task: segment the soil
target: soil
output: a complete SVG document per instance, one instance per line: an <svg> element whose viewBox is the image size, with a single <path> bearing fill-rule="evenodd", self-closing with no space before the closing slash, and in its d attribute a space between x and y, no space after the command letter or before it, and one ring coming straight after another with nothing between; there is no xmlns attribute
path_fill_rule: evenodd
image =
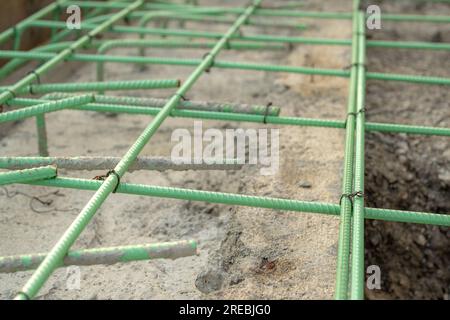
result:
<svg viewBox="0 0 450 320"><path fill-rule="evenodd" d="M449 214L450 210L450 140L446 137L430 137L414 135L369 133L366 137L366 190L367 206ZM448 227L427 226L411 224L374 221L366 221L366 265L380 265L382 278L381 290L366 290L366 297L370 299L449 299L450 283L450 231ZM367 121L450 127L450 92L447 86L433 86L374 81L369 81L367 89ZM408 50L369 48L368 53L369 70L377 72L383 72L450 77L450 55L449 51ZM382 29L369 32L369 37L375 39L439 42L450 42L450 29L448 25L427 23L402 23L382 22ZM379 4L383 12L438 15L450 15L450 4L413 3L406 1L371 1L370 4Z"/></svg>

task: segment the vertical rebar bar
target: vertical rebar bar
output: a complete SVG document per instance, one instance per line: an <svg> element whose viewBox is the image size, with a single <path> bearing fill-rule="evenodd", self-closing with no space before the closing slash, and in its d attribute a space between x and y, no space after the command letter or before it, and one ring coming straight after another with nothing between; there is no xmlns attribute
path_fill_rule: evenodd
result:
<svg viewBox="0 0 450 320"><path fill-rule="evenodd" d="M347 113L344 161L343 184L342 189L343 195L348 195L352 193L353 187L354 146L355 116L357 96L358 71L357 64L359 47L358 44L358 19L357 12L359 5L359 1L354 1L353 8L354 15L353 19L352 36L352 58ZM346 196L342 196L340 202L340 222L338 246L338 252L336 278L335 299L347 299L348 293L349 269L350 246L351 230L352 208L352 203L350 198Z"/></svg>
<svg viewBox="0 0 450 320"><path fill-rule="evenodd" d="M45 114L40 114L36 116L36 123L37 133L38 147L39 155L42 157L48 157L49 155L48 149L47 134L46 125Z"/></svg>
<svg viewBox="0 0 450 320"><path fill-rule="evenodd" d="M353 220L351 267L351 299L364 299L364 203L364 184L365 162L364 152L365 150L365 112L366 68L365 19L364 13L361 10L358 14L358 33L359 41L358 64L358 80L357 103L356 130L355 161L354 189Z"/></svg>

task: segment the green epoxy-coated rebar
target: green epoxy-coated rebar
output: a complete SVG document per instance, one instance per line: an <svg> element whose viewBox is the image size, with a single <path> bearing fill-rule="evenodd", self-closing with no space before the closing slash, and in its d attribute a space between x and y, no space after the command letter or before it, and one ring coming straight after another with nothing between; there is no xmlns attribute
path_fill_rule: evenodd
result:
<svg viewBox="0 0 450 320"><path fill-rule="evenodd" d="M219 61L214 61L214 68L235 69L274 72L299 73L300 74L317 75L341 77L350 77L350 72L345 70L287 66L241 62ZM106 62L125 63L148 64L173 65L180 66L197 66L202 60L198 59L183 59L156 57L140 57L118 56L105 55L83 54L74 54L66 60L90 62ZM405 82L436 85L450 85L450 78L445 78L428 76L406 75L384 73L368 72L365 74L367 79ZM45 60L56 56L51 53L23 52L9 51L0 51L0 58L5 58L17 57L30 59Z"/></svg>
<svg viewBox="0 0 450 320"><path fill-rule="evenodd" d="M294 17L325 19L341 19L348 20L352 18L352 14L345 12L321 12L294 10L289 10L257 9L254 14L256 16ZM241 14L244 10L244 8L228 7L209 7L203 6L200 8L196 8L195 6L181 5L176 6L164 4L153 3L149 3L144 6L145 9L163 10L182 11L188 10L192 13L200 12L204 11L237 14ZM406 22L422 22L445 23L450 23L450 16L444 16L411 15L401 14L391 14L383 13L383 20L389 21ZM112 4L95 1L84 2L82 1L70 1L69 4L76 4L82 7L90 8L99 7L106 7L119 9L124 7L124 4L118 3Z"/></svg>
<svg viewBox="0 0 450 320"><path fill-rule="evenodd" d="M358 62L357 60L358 76L357 96L356 105L356 126L355 133L356 137L355 150L355 162L354 185L353 193L355 196L353 202L352 242L351 267L351 299L364 299L365 276L364 259L364 193L365 157L365 106L366 84L365 63L366 65L365 22L365 17L363 12L359 11L357 15L358 21Z"/></svg>
<svg viewBox="0 0 450 320"><path fill-rule="evenodd" d="M164 19L191 21L200 22L225 23L229 23L233 21L233 18L226 17L220 16L202 16L195 14L188 14L182 13L180 16L176 15L175 16L173 12L169 12L165 15L169 16ZM249 25L259 27L289 28L293 28L302 30L307 28L306 24L284 22L276 21L257 21L250 19L246 24ZM147 20L145 24L141 23L140 26L145 26L148 22Z"/></svg>
<svg viewBox="0 0 450 320"><path fill-rule="evenodd" d="M8 184L17 183L27 182L45 179L55 178L57 175L57 170L55 166L45 166L36 168L19 170L7 172L0 172L0 185L4 185Z"/></svg>
<svg viewBox="0 0 450 320"><path fill-rule="evenodd" d="M65 92L67 93L72 92L95 91L112 90L110 91L131 90L156 89L171 88L176 88L180 86L180 80L174 79L170 79L166 80L145 80L123 81L96 82L74 83L60 83L38 84L32 84L21 89L16 93L21 94L27 93L36 94L42 94L56 92ZM0 92L7 90L7 87L0 87Z"/></svg>
<svg viewBox="0 0 450 320"><path fill-rule="evenodd" d="M179 101L177 112L175 109L170 116L175 117L198 118L204 119L227 120L257 122L264 122L264 116L269 117L277 117L280 112L280 108L275 106L249 105L245 104L223 103L196 101ZM91 103L79 106L68 107L68 109L103 112L123 113L149 115L156 115L169 100L167 99L145 98L121 97L115 97L96 95L93 97L97 103ZM50 101L49 98L41 99L19 98L9 100L9 105L14 106L32 106ZM55 94L50 94L51 99L59 99L67 98L67 95ZM240 117L239 114L257 115L257 118L251 117ZM194 111L193 113L183 111Z"/></svg>
<svg viewBox="0 0 450 320"><path fill-rule="evenodd" d="M91 102L95 101L93 95L81 95L56 101L47 102L40 104L17 110L1 113L0 114L0 123L11 121L15 121L38 115L56 111L65 109L67 108L81 106Z"/></svg>
<svg viewBox="0 0 450 320"><path fill-rule="evenodd" d="M187 14L182 12L172 12L168 11L166 12L162 12L151 12L147 14L142 17L139 23L139 27L144 28L150 23L152 19L157 18L166 20L171 19L187 21L207 22L220 23L229 23L235 20L225 17L215 16L211 17L200 15ZM292 27L300 29L303 29L307 26L300 24L287 24L289 23L282 24L279 22L263 22L253 21L249 19L246 24L249 25L259 26L284 27ZM146 35L142 33L139 38L143 39Z"/></svg>
<svg viewBox="0 0 450 320"><path fill-rule="evenodd" d="M252 114L272 116L278 116L281 110L280 107L271 105L255 105L236 103L212 102L207 101L183 100L177 105L177 109L198 110L205 111ZM95 95L95 102L102 104L112 104L126 106L136 106L145 107L162 108L168 101L168 99L150 98L140 98L124 96L113 96ZM38 103L45 100L20 99L16 99L11 102L16 102L23 106L27 106ZM51 100L67 98L68 94L61 94L55 93L44 96L43 98Z"/></svg>
<svg viewBox="0 0 450 320"><path fill-rule="evenodd" d="M358 26L357 11L360 4L354 1L353 6L354 16L352 26L352 51L351 72L347 111L347 119L345 143L343 181L342 184L342 194L351 194L353 189L354 146L355 115L356 109L356 99L358 76L357 66L358 54L358 38L357 34ZM335 298L340 300L347 299L348 293L349 271L350 244L351 234L352 204L351 199L347 197L343 197L340 202L340 218L338 246L335 293Z"/></svg>
<svg viewBox="0 0 450 320"><path fill-rule="evenodd" d="M175 259L197 255L197 244L194 240L184 241L170 242L150 244L113 247L85 249L70 251L58 267L74 265L80 266L99 265L97 264L109 265L126 262L146 260L163 259ZM0 257L0 273L8 273L35 269L44 260L47 255L46 253L39 253L37 254L32 254Z"/></svg>
<svg viewBox="0 0 450 320"><path fill-rule="evenodd" d="M12 86L7 91L0 94L0 104L4 103L8 100L16 96L16 92L35 81L39 81L39 77L43 74L47 72L59 63L63 61L72 55L74 51L82 47L90 42L92 38L104 31L117 21L127 16L132 11L136 9L144 3L144 0L137 0L132 3L127 5L126 9L122 10L107 21L98 26L87 35L83 36L68 48L55 55L51 60L46 62L31 73Z"/></svg>
<svg viewBox="0 0 450 320"><path fill-rule="evenodd" d="M351 39L314 38L285 36L261 34L248 35L236 34L231 38L246 41L257 41L293 44L347 46L351 46ZM180 29L147 28L128 26L115 26L109 30L109 32L122 33L138 33L142 39L146 35L156 35L195 38L219 39L221 35L220 33ZM367 47L379 47L403 49L438 50L450 50L450 44L442 43L408 41L367 40ZM35 27L54 28L65 28L64 22L48 21L35 21L30 24ZM91 23L83 23L85 29L93 29L98 25Z"/></svg>
<svg viewBox="0 0 450 320"><path fill-rule="evenodd" d="M201 75L212 65L215 58L230 38L245 22L262 0L254 0L252 5L248 7L244 14L241 15L216 45L205 57L175 94L147 127L113 170L114 174L110 174L105 180L74 221L54 246L16 297L16 299L32 299L43 285L58 265L62 260L78 237L95 214L98 209L119 184L121 178L136 159L141 151L166 118L170 115L171 111L175 108L181 98L194 84ZM142 5L141 0L138 5Z"/></svg>
<svg viewBox="0 0 450 320"><path fill-rule="evenodd" d="M234 205L290 211L325 214L328 215L339 216L340 212L340 206L336 204L267 197L196 190L181 188L166 187L126 183L121 183L117 189L117 193L192 201L198 201L231 205ZM450 226L450 214L441 214L373 208L365 208L365 218L371 219L411 223L426 224L446 226ZM30 182L25 184L37 185L51 187L97 191L102 185L101 181L82 179L59 177L54 179Z"/></svg>
<svg viewBox="0 0 450 320"><path fill-rule="evenodd" d="M98 54L102 54L114 48L124 47L151 48L182 48L184 49L189 48L193 49L206 48L212 48L216 44L212 42L208 43L202 42L175 41L159 40L161 41L153 40L110 40L101 45L98 50ZM239 50L243 49L248 50L272 50L285 49L286 47L279 45L275 45L255 43L246 43L235 41L230 41L225 49L234 50ZM97 81L104 81L104 62L97 62ZM140 51L141 56L145 56L145 51Z"/></svg>
<svg viewBox="0 0 450 320"><path fill-rule="evenodd" d="M223 112L205 111L200 110L174 109L169 116L174 117L192 118L227 121L239 121L280 125L306 126L344 129L347 126L345 121L295 117L269 116L262 115L258 106L256 109L247 111L249 113L256 113L258 114L232 113L238 110L223 110ZM443 136L450 136L450 128L444 128L420 126L367 122L366 127L367 131L393 132L400 133ZM110 112L136 114L157 115L161 109L159 108L116 104L91 103L85 105L68 108L72 109L103 112ZM43 100L20 98L10 100L11 105L29 106L38 103L43 103L47 100ZM97 99L101 100L101 96L93 96ZM183 102L179 101L178 106Z"/></svg>

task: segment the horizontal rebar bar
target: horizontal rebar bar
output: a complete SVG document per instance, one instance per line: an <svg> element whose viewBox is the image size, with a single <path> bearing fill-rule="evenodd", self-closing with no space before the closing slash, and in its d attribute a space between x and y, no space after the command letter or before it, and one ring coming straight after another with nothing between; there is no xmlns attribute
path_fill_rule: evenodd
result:
<svg viewBox="0 0 450 320"><path fill-rule="evenodd" d="M64 4L67 0L60 0L58 4L58 2L54 2L48 5L37 12L31 15L14 26L9 28L1 33L0 36L0 44L3 44L16 34L17 30L27 25L31 22L41 18L55 11L59 6Z"/></svg>
<svg viewBox="0 0 450 320"><path fill-rule="evenodd" d="M274 72L280 72L341 77L349 77L351 72L344 70L319 68L301 67L240 62L231 62L222 60L213 62L214 68L235 69ZM203 60L199 59L184 59L157 57L139 57L85 54L75 54L66 59L69 60L91 62L106 62L125 63L148 64L188 66L196 66ZM431 76L407 75L372 72L366 73L367 79L405 82L436 85L450 85L450 78L435 77ZM52 53L32 52L21 52L4 50L0 52L0 58L26 58L32 60L44 60L53 58L56 55Z"/></svg>
<svg viewBox="0 0 450 320"><path fill-rule="evenodd" d="M141 56L145 56L145 48L188 48L192 49L207 48L215 47L213 42L204 42L180 41L172 41L164 40L166 41L148 40L120 40L115 40L105 41L98 49L98 54L103 54L112 49L122 47L135 47L140 49L139 52ZM230 50L235 50L239 49L250 50L261 50L286 49L285 45L275 45L259 43L248 43L236 41L229 41L228 45L223 49ZM104 81L104 62L97 62L97 81ZM105 92L99 91L99 93L103 94Z"/></svg>
<svg viewBox="0 0 450 320"><path fill-rule="evenodd" d="M215 192L180 188L155 186L138 184L124 183L120 183L116 192L118 193L184 200L205 202L273 209L278 210L303 212L324 214L338 216L340 213L340 206L335 204L319 202L313 202L279 198L255 196L219 192ZM446 226L450 226L450 215L420 212L385 209L369 208L365 208L365 218L370 219L423 224L429 224ZM94 191L99 189L102 183L101 181L60 177L48 180L28 182L24 184L38 185L49 187L65 188Z"/></svg>
<svg viewBox="0 0 450 320"><path fill-rule="evenodd" d="M164 259L175 259L192 256L197 254L197 243L192 240L188 241L183 241L138 245L85 249L70 251L58 267L62 267L74 265L78 266L103 265L110 265L120 263L145 260ZM32 254L0 257L0 273L10 273L35 269L46 257L47 253Z"/></svg>
<svg viewBox="0 0 450 320"><path fill-rule="evenodd" d="M176 88L180 86L180 80L174 79L168 79L166 80L144 80L122 81L96 82L72 83L59 83L37 84L32 84L22 88L15 93L20 94L28 93L33 94L40 94L56 92L76 92L91 91L108 90L112 91L129 90L157 89L172 88ZM0 91L7 91L9 87L0 87Z"/></svg>
<svg viewBox="0 0 450 320"><path fill-rule="evenodd" d="M94 95L80 95L60 100L47 102L40 104L16 110L0 113L0 123L19 120L38 115L65 109L84 105L95 101Z"/></svg>
<svg viewBox="0 0 450 320"><path fill-rule="evenodd" d="M184 40L154 40L120 39L115 40L110 40L99 42L98 49L101 54L111 49L121 47L147 47L170 48L201 49L204 48L211 48L214 46L214 42L195 42ZM280 44L269 44L261 42L247 42L236 40L232 40L225 49L232 50L280 50L288 48L284 45Z"/></svg>
<svg viewBox="0 0 450 320"><path fill-rule="evenodd" d="M316 45L351 46L351 39L316 38L286 36L263 34L237 34L232 36L232 39L236 39L244 41L274 42L279 43ZM109 30L109 32L120 33L136 33L140 35L153 35L197 38L216 39L220 38L220 33L202 31L179 29L148 28L129 26L115 26ZM366 42L368 47L379 47L403 49L438 50L450 50L450 44L446 43L423 42L415 41L400 41L378 40L370 40ZM64 22L38 20L30 24L34 27L52 28L65 28L66 26ZM93 29L98 25L91 23L86 23L82 26L87 29Z"/></svg>
<svg viewBox="0 0 450 320"><path fill-rule="evenodd" d="M108 170L117 165L120 160L120 157L105 157L96 156L92 157L0 157L0 168L7 169L23 169L46 165L54 165L60 169L77 170ZM206 163L197 164L193 161L195 163L189 164L179 163L168 158L164 157L138 157L134 163L130 167L128 172L140 170L154 170L159 171L174 170L178 171L191 170L236 170L241 169L243 165L238 163L236 159L226 159L219 163L206 164Z"/></svg>
<svg viewBox="0 0 450 320"><path fill-rule="evenodd" d="M181 100L178 105L177 108L181 110L183 109L205 111L223 112L234 113L252 114L272 116L278 116L281 110L280 107L269 105L256 105L237 103L230 103L190 100ZM119 105L161 108L168 102L168 99L150 98L141 98L121 96L113 96L95 95L95 102L102 104L115 104ZM50 99L50 100L67 98L69 95L56 93L44 96L43 99ZM28 106L39 101L45 102L42 100L37 100L33 101L27 100L22 100L24 105ZM11 104L14 102L20 102L21 100L17 99L15 100L11 100Z"/></svg>
<svg viewBox="0 0 450 320"><path fill-rule="evenodd" d="M355 120L357 95L358 73L358 53L359 49L358 42L358 26L357 11L359 7L359 3L353 2L352 38L351 63L351 72L348 97L347 106L347 117L344 156L344 161L342 183L342 194L350 194L353 192L354 160L355 138L355 128L356 124ZM349 264L351 240L352 202L349 197L343 197L340 202L340 216L337 257L335 292L335 299L340 300L347 299L348 294L349 270Z"/></svg>
<svg viewBox="0 0 450 320"><path fill-rule="evenodd" d="M57 175L57 168L54 166L44 166L42 167L36 167L28 169L12 171L8 172L0 172L0 185L5 185L15 183L26 182L45 179L55 178Z"/></svg>
<svg viewBox="0 0 450 320"><path fill-rule="evenodd" d="M352 18L352 14L347 12L319 12L311 11L272 9L257 9L253 15L258 16L295 17L325 19L343 19L348 20ZM210 7L202 6L201 8L197 8L194 6L183 5L173 6L169 6L165 4L149 3L142 7L146 9L165 10L183 11L188 10L192 13L205 11L214 12L238 14L242 13L245 9L244 8L220 7ZM423 22L446 23L450 23L450 16L417 15L393 14L383 13L383 20L389 21L406 22ZM98 7L115 8L117 9L124 8L124 4L118 3L107 3L96 1L82 2L84 1L69 1L69 3L78 5L82 7L89 7L94 8Z"/></svg>
<svg viewBox="0 0 450 320"><path fill-rule="evenodd" d="M190 21L206 23L210 22L217 23L224 23L228 24L233 22L235 20L233 18L215 15L205 15L206 11L199 14L195 14L183 12L179 12L175 13L170 11L159 11L155 12L150 11L143 15L139 24L142 27L144 27L154 19L169 20L175 20ZM260 21L249 19L246 24L258 27L292 28L301 29L306 29L306 24L284 22L276 21ZM133 16L136 16L140 13L135 12Z"/></svg>
<svg viewBox="0 0 450 320"><path fill-rule="evenodd" d="M146 40L124 39L114 40L94 41L84 46L85 49L94 48L103 48L101 51L109 50L115 47L121 47L134 46L138 47L143 46L147 46L165 48L169 48L173 47L180 48L211 48L214 43L196 42L181 40ZM286 49L286 46L282 44L271 44L255 42L246 42L233 40L229 42L229 46L225 49L234 50L281 50ZM2 80L12 72L16 70L22 65L27 62L27 60L16 58L4 65L0 70L0 80ZM35 48L33 51L38 52L47 52L58 51L69 47L75 42L71 41L67 41L59 43L52 43ZM97 78L100 80L103 78Z"/></svg>
<svg viewBox="0 0 450 320"><path fill-rule="evenodd" d="M180 109L173 109L169 117L177 117L226 121L250 122L268 124L283 125L304 126L334 128L340 128L342 129L346 127L346 121L295 117L271 116L267 116L259 114L253 114L196 110ZM367 131L391 132L413 134L444 136L450 136L450 128L429 127L425 126L394 124L369 122L365 126ZM71 109L91 111L136 114L157 115L161 108L137 106L109 104L90 103L90 104L66 108ZM10 101L11 105L29 106L45 101L35 99L17 98ZM93 97L99 97L98 95Z"/></svg>

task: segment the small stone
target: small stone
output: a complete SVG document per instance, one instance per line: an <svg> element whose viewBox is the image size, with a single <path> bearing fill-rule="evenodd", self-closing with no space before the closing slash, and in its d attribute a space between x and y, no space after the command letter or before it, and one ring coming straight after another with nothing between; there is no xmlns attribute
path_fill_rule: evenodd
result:
<svg viewBox="0 0 450 320"><path fill-rule="evenodd" d="M233 277L232 275L230 282L230 286L238 284L245 280L245 278L241 275L234 275Z"/></svg>
<svg viewBox="0 0 450 320"><path fill-rule="evenodd" d="M443 249L447 246L448 240L448 238L442 233L438 230L437 230L433 232L432 233L430 239L430 246L435 249Z"/></svg>
<svg viewBox="0 0 450 320"><path fill-rule="evenodd" d="M380 234L376 233L378 234L374 234L370 239L371 244L375 246L379 244L381 240L381 238Z"/></svg>
<svg viewBox="0 0 450 320"><path fill-rule="evenodd" d="M420 234L419 234L415 240L416 243L422 246L424 246L427 242L427 241L424 235Z"/></svg>
<svg viewBox="0 0 450 320"><path fill-rule="evenodd" d="M200 273L197 277L195 284L198 290L204 293L210 293L221 289L224 279L223 273L218 270L214 270L210 269L212 270L207 270Z"/></svg>
<svg viewBox="0 0 450 320"><path fill-rule="evenodd" d="M310 182L306 181L301 181L299 184L300 187L303 188L311 188L312 186L312 184Z"/></svg>

